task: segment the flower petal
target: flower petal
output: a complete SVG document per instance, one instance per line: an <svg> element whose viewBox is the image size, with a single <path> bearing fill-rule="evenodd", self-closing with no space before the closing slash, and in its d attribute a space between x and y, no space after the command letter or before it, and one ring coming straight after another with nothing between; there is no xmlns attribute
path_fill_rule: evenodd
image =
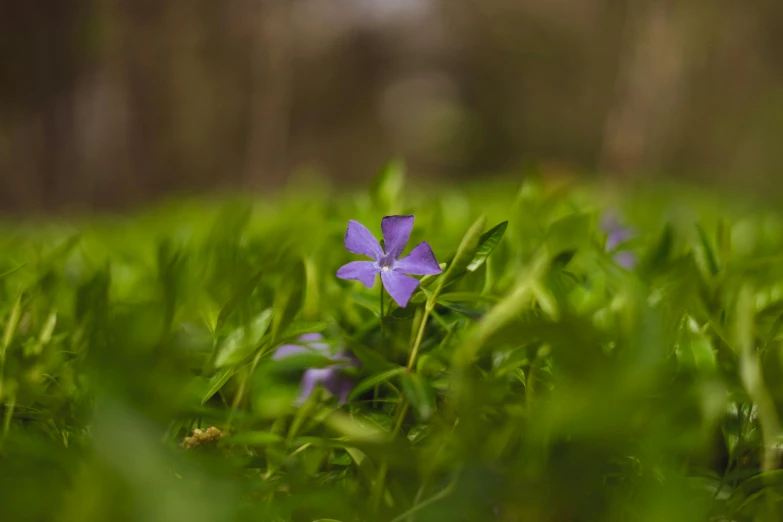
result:
<svg viewBox="0 0 783 522"><path fill-rule="evenodd" d="M300 386L300 394L295 404L299 405L303 404L313 392L316 386L323 383L331 374L330 368L325 368L323 369L310 369L304 372Z"/></svg>
<svg viewBox="0 0 783 522"><path fill-rule="evenodd" d="M394 216L383 217L381 226L384 240L384 246L386 255L394 259L398 258L407 244L414 224L414 215Z"/></svg>
<svg viewBox="0 0 783 522"><path fill-rule="evenodd" d="M314 391L319 384L330 393L337 398L340 405L345 404L348 396L354 385L353 381L348 377L340 373L339 369L332 367L328 368L306 370L303 375L300 386L300 394L295 404L302 405L310 396Z"/></svg>
<svg viewBox="0 0 783 522"><path fill-rule="evenodd" d="M605 247L607 251L613 250L623 242L631 238L632 234L630 230L625 228L618 227L609 231Z"/></svg>
<svg viewBox="0 0 783 522"><path fill-rule="evenodd" d="M344 375L340 375L336 382L332 384L332 389L329 391L334 395L338 397L338 404L341 405L345 404L350 393L354 386L353 381Z"/></svg>
<svg viewBox="0 0 783 522"><path fill-rule="evenodd" d="M614 212L607 212L603 214L601 221L601 229L607 232L612 230L621 226L617 214Z"/></svg>
<svg viewBox="0 0 783 522"><path fill-rule="evenodd" d="M344 240L344 244L347 250L353 253L367 256L377 260L383 256L383 251L378 241L368 229L360 223L354 220L350 220L347 229Z"/></svg>
<svg viewBox="0 0 783 522"><path fill-rule="evenodd" d="M334 366L338 368L355 367L360 367L361 363L357 357L353 353L349 351L341 351L332 359L337 363L339 363Z"/></svg>
<svg viewBox="0 0 783 522"><path fill-rule="evenodd" d="M321 353L330 351L330 345L325 342L321 342L323 339L323 335L319 333L308 333L301 335L298 339L299 341L304 343L304 345L312 351L321 352Z"/></svg>
<svg viewBox="0 0 783 522"><path fill-rule="evenodd" d="M607 251L611 251L615 249L623 242L633 237L633 233L631 229L622 225L614 213L604 214L601 226L602 230L607 234L607 238L605 248Z"/></svg>
<svg viewBox="0 0 783 522"><path fill-rule="evenodd" d="M422 275L432 275L441 273L442 271L428 242L422 242L415 247L407 256L397 261L394 265L394 270L405 274Z"/></svg>
<svg viewBox="0 0 783 522"><path fill-rule="evenodd" d="M389 271L381 271L381 279L386 290L397 304L401 307L405 307L410 299L413 293L420 283L415 279L394 271Z"/></svg>
<svg viewBox="0 0 783 522"><path fill-rule="evenodd" d="M373 286L375 279L375 275L381 270L375 266L373 262L367 261L355 261L346 264L339 269L336 274L339 278L347 280L357 280L362 282L366 287L370 288Z"/></svg>
<svg viewBox="0 0 783 522"><path fill-rule="evenodd" d="M615 263L624 268L628 270L632 270L635 266L637 262L637 258L632 252L628 251L621 251L616 253L613 257Z"/></svg>
<svg viewBox="0 0 783 522"><path fill-rule="evenodd" d="M277 360L291 356L311 353L313 351L303 346L292 344L286 344L278 347L275 351L272 357L273 360Z"/></svg>

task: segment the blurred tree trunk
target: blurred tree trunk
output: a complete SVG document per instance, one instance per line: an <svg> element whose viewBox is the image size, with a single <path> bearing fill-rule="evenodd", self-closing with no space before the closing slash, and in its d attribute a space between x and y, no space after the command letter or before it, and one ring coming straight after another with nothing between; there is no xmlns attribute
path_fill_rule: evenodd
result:
<svg viewBox="0 0 783 522"><path fill-rule="evenodd" d="M244 185L257 188L264 180L277 179L283 174L287 161L288 136L291 116L292 64L290 9L289 0L267 0L256 4L253 15L257 21L250 52L251 79L249 128L244 176Z"/></svg>
<svg viewBox="0 0 783 522"><path fill-rule="evenodd" d="M4 162L9 171L2 174L6 190L19 190L9 204L13 207L29 206L39 211L54 211L62 201L62 194L73 191L76 160L73 137L75 126L74 100L75 84L83 64L81 42L75 36L83 22L84 0L62 0L43 7L33 2L8 3L0 7L0 46L5 53L0 56L0 80L4 85L0 89L2 125L8 146Z"/></svg>
<svg viewBox="0 0 783 522"><path fill-rule="evenodd" d="M676 133L684 117L689 71L692 67L694 49L691 41L699 35L700 27L696 24L689 7L675 0L629 0L617 81L616 102L610 110L605 127L601 163L604 170L622 177L647 169L666 165L678 141Z"/></svg>

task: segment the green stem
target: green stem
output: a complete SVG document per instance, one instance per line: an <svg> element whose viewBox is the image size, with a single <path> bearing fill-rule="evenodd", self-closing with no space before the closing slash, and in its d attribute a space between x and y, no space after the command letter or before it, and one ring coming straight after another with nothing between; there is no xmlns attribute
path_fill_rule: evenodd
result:
<svg viewBox="0 0 783 522"><path fill-rule="evenodd" d="M424 336L424 330L432 308L428 300L424 308L424 312L419 323L419 329L411 347L411 351L408 357L408 363L405 368L408 372L412 371L416 363L416 358L419 353L419 347ZM377 510L383 496L388 465L385 459L381 464L378 470L378 477L375 483L375 490L373 494L373 509ZM400 393L400 401L394 416L394 430L391 437L393 441L399 432L406 414L410 405L403 395Z"/></svg>
<svg viewBox="0 0 783 522"><path fill-rule="evenodd" d="M232 405L226 425L226 429L230 431L233 420L240 406L245 394L248 380L252 377L262 357L266 353L265 346L260 346L258 351L251 364L248 373L244 375L240 382L239 387L233 401Z"/></svg>
<svg viewBox="0 0 783 522"><path fill-rule="evenodd" d="M384 288L382 284L380 285L380 351L381 354L386 355L385 344L384 313ZM376 409L377 405L380 385L376 384L373 389L373 398L372 407Z"/></svg>
<svg viewBox="0 0 783 522"><path fill-rule="evenodd" d="M535 388L534 386L536 374L536 364L538 360L536 357L531 363L525 383L525 400L526 406L529 410L532 407L534 398Z"/></svg>
<svg viewBox="0 0 783 522"><path fill-rule="evenodd" d="M384 288L382 284L378 286L380 286L380 322L381 342L381 346L383 346L384 338L384 320L383 322L384 316Z"/></svg>
<svg viewBox="0 0 783 522"><path fill-rule="evenodd" d="M412 371L416 361L420 345L422 341L427 319L432 309L429 300L425 306L424 312L421 318L417 334L414 340L406 367L406 371ZM383 460L379 468L378 476L375 483L375 491L373 492L372 503L373 508L376 512L378 510L385 486L385 480L388 469L387 461ZM397 410L396 408L394 426L391 438L394 439L398 434L405 416L410 405L401 392Z"/></svg>
<svg viewBox="0 0 783 522"><path fill-rule="evenodd" d="M455 475L455 478L442 490L423 502L419 503L406 512L391 520L391 522L401 522L407 519L410 520L415 513L440 500L451 494L458 481L458 476Z"/></svg>
<svg viewBox="0 0 783 522"><path fill-rule="evenodd" d="M432 310L429 300L425 306L425 308L419 326L418 332L410 351L408 362L405 368L409 371L412 371L416 361L421 343L422 341L428 318Z"/></svg>
<svg viewBox="0 0 783 522"><path fill-rule="evenodd" d="M434 301L438 292L436 291L427 301L421 318L416 336L412 344L406 368L408 372L412 371L415 365L419 350L422 341L428 318L434 307ZM386 460L383 460L380 466L372 498L372 502L373 510L377 511L381 501L385 487L385 480L388 469L388 464ZM406 413L410 405L401 392L398 406L396 409L394 427L391 438L394 439L399 432Z"/></svg>
<svg viewBox="0 0 783 522"><path fill-rule="evenodd" d="M385 481L388 470L388 462L384 459L380 464L377 478L375 482L374 489L372 496L372 503L373 511L377 512L381 502L385 488ZM391 436L392 441L397 436L401 428L402 422L409 407L409 403L401 396L402 406L397 411L394 427Z"/></svg>
<svg viewBox="0 0 783 522"><path fill-rule="evenodd" d="M9 401L5 405L5 414L3 420L2 432L0 435L0 446L1 448L10 430L10 426L15 408L16 402L16 395L12 394Z"/></svg>

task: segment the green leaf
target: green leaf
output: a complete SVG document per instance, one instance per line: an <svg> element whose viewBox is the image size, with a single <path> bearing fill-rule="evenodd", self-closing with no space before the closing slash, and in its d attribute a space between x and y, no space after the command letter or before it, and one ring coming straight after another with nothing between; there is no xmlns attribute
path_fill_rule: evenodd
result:
<svg viewBox="0 0 783 522"><path fill-rule="evenodd" d="M92 277L78 288L76 294L76 301L74 313L77 319L82 320L90 315L97 316L102 316L107 312L109 298L110 274L108 267L94 273Z"/></svg>
<svg viewBox="0 0 783 522"><path fill-rule="evenodd" d="M258 347L269 326L271 319L271 310L267 309L260 314L247 326L238 328L231 333L221 342L216 355L215 362L215 367L219 368L225 366L236 365L252 354Z"/></svg>
<svg viewBox="0 0 783 522"><path fill-rule="evenodd" d="M319 368L327 367L335 364L333 360L315 351L311 353L305 353L293 355L279 359L274 361L274 370L286 371L302 369Z"/></svg>
<svg viewBox="0 0 783 522"><path fill-rule="evenodd" d="M383 442L388 439L386 432L382 430L375 424L365 420L356 414L350 416L339 410L335 410L325 417L324 422L328 427L346 437L352 442L379 443Z"/></svg>
<svg viewBox="0 0 783 522"><path fill-rule="evenodd" d="M374 205L381 208L385 213L392 214L396 213L399 209L401 196L404 186L405 170L404 164L399 160L390 160L380 171L373 181L370 192Z"/></svg>
<svg viewBox="0 0 783 522"><path fill-rule="evenodd" d="M364 379L355 386L349 395L349 400L357 397L366 391L373 388L377 385L387 381L396 376L406 371L404 367L398 367L376 374Z"/></svg>
<svg viewBox="0 0 783 522"><path fill-rule="evenodd" d="M556 255L552 260L550 265L552 269L557 270L563 270L571 261L576 254L576 250L565 250Z"/></svg>
<svg viewBox="0 0 783 522"><path fill-rule="evenodd" d="M235 368L231 367L226 367L218 370L208 381L208 388L202 398L202 405L206 403L214 394L218 392L233 375L235 372Z"/></svg>
<svg viewBox="0 0 783 522"><path fill-rule="evenodd" d="M650 252L645 260L645 264L648 268L652 268L663 265L668 260L673 248L674 238L673 230L670 224L667 224L664 228L655 246Z"/></svg>
<svg viewBox="0 0 783 522"><path fill-rule="evenodd" d="M286 273L283 277L282 283L276 293L273 307L272 336L273 340L277 340L282 333L287 329L298 312L302 303L303 297L303 284L305 279L304 264L299 260L293 268Z"/></svg>
<svg viewBox="0 0 783 522"><path fill-rule="evenodd" d="M288 327L278 340L284 340L295 339L304 334L311 333L319 333L324 331L328 327L328 323L321 321L316 322L312 321L293 321Z"/></svg>
<svg viewBox="0 0 783 522"><path fill-rule="evenodd" d="M524 309L529 307L534 296L534 286L548 268L550 261L546 253L542 251L532 261L527 273L519 277L512 291L496 305L490 309L476 325L470 338L465 342L459 345L453 356L455 364L462 366L472 364L475 356L479 353L488 339L496 332L514 320Z"/></svg>
<svg viewBox="0 0 783 522"><path fill-rule="evenodd" d="M437 288L433 294L436 298L442 288L466 272L467 268L473 260L479 246L486 220L485 216L480 216L468 230L463 237L453 257L449 263L446 272L440 276Z"/></svg>
<svg viewBox="0 0 783 522"><path fill-rule="evenodd" d="M696 224L700 241L710 274L714 276L717 275L720 270L720 263L717 257L715 250L701 225Z"/></svg>
<svg viewBox="0 0 783 522"><path fill-rule="evenodd" d="M401 383L403 392L408 400L411 404L419 420L425 422L430 419L436 410L434 393L428 382L420 375L416 373L405 372L401 377Z"/></svg>
<svg viewBox="0 0 783 522"><path fill-rule="evenodd" d="M486 295L475 292L450 292L448 293L444 293L439 296L439 301L446 301L452 303L476 303L480 302L491 303L496 303L500 301L497 297L490 295Z"/></svg>
<svg viewBox="0 0 783 522"><path fill-rule="evenodd" d="M237 445L258 446L264 446L283 442L284 438L279 435L274 433L262 431L251 431L247 432L240 432L221 439L221 442Z"/></svg>
<svg viewBox="0 0 783 522"><path fill-rule="evenodd" d="M0 278L3 278L8 276L18 271L28 265L26 264L28 263L22 263L13 268L10 269L2 273L0 273Z"/></svg>
<svg viewBox="0 0 783 522"><path fill-rule="evenodd" d="M266 333L271 322L272 310L270 309L266 309L259 314L248 326L248 336L249 343L255 347L259 345L263 337Z"/></svg>
<svg viewBox="0 0 783 522"><path fill-rule="evenodd" d="M708 375L717 368L716 354L709 338L699 330L697 323L687 315L683 318L679 334L679 342L680 348L678 354L678 358L686 365L701 371Z"/></svg>
<svg viewBox="0 0 783 522"><path fill-rule="evenodd" d="M81 233L75 233L61 243L45 256L41 263L41 266L48 268L65 259L79 242L81 238ZM39 271L43 274L43 269Z"/></svg>
<svg viewBox="0 0 783 522"><path fill-rule="evenodd" d="M239 327L222 340L219 346L215 360L215 367L219 368L225 366L237 364L248 355L247 350L247 344L245 341L245 327Z"/></svg>
<svg viewBox="0 0 783 522"><path fill-rule="evenodd" d="M508 225L508 221L504 221L482 234L479 240L479 244L475 254L472 260L467 266L467 270L472 272L479 268L483 264L484 264L489 256L499 243L505 233Z"/></svg>
<svg viewBox="0 0 783 522"><path fill-rule="evenodd" d="M349 347L351 351L359 360L366 369L372 372L381 372L398 367L391 363L381 356L375 351L370 349L358 342L349 340Z"/></svg>
<svg viewBox="0 0 783 522"><path fill-rule="evenodd" d="M24 350L24 355L27 356L40 355L43 351L44 347L51 341L53 332L57 321L57 315L56 311L52 311L48 316L40 332L37 340L29 338L25 341Z"/></svg>
<svg viewBox="0 0 783 522"><path fill-rule="evenodd" d="M2 343L2 354L4 355L7 351L13 340L17 332L21 316L21 308L22 294L18 295L5 326Z"/></svg>
<svg viewBox="0 0 783 522"><path fill-rule="evenodd" d="M263 274L259 271L248 279L246 283L242 285L239 291L226 302L219 313L216 324L216 330L218 330L225 324L228 319L236 310L243 303L250 297L257 287L262 275Z"/></svg>
<svg viewBox="0 0 783 522"><path fill-rule="evenodd" d="M453 303L448 301L442 300L438 300L438 304L445 307L466 317L474 320L478 320L482 317L484 312L463 304L457 303Z"/></svg>
<svg viewBox="0 0 783 522"><path fill-rule="evenodd" d="M49 344L57 322L57 312L53 310L48 316L46 321L39 335L39 342L43 345Z"/></svg>

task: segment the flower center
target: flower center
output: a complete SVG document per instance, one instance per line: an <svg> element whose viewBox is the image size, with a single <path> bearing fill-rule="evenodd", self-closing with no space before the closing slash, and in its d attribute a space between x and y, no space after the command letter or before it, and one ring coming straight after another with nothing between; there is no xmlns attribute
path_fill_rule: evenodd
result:
<svg viewBox="0 0 783 522"><path fill-rule="evenodd" d="M394 262L394 258L390 256L386 255L381 258L378 262L378 267L384 271L388 271L392 269Z"/></svg>

